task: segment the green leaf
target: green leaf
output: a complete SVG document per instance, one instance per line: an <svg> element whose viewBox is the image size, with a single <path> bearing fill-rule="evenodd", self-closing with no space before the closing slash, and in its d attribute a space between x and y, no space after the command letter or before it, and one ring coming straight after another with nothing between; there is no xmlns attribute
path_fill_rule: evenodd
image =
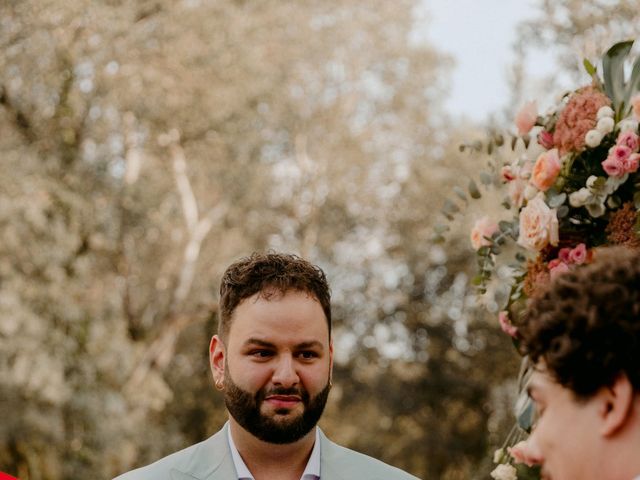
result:
<svg viewBox="0 0 640 480"><path fill-rule="evenodd" d="M436 224L434 227L434 232L438 234L441 234L449 231L450 229L450 227L448 225L444 224Z"/></svg>
<svg viewBox="0 0 640 480"><path fill-rule="evenodd" d="M508 233L512 231L513 225L511 222L502 220L504 221L500 221L498 225L501 232L506 233Z"/></svg>
<svg viewBox="0 0 640 480"><path fill-rule="evenodd" d="M473 199L477 199L481 198L481 193L476 183L472 178L469 182L468 189L470 195Z"/></svg>
<svg viewBox="0 0 640 480"><path fill-rule="evenodd" d="M561 193L547 198L547 202L550 208L557 208L562 205L565 201L567 197L566 193Z"/></svg>
<svg viewBox="0 0 640 480"><path fill-rule="evenodd" d="M632 68L624 99L624 103L626 107L622 113L623 118L628 114L629 108L631 101L635 94L640 92L640 55L635 60Z"/></svg>
<svg viewBox="0 0 640 480"><path fill-rule="evenodd" d="M442 209L443 213L451 215L459 212L460 208L452 201L450 199L446 199L444 205Z"/></svg>
<svg viewBox="0 0 640 480"><path fill-rule="evenodd" d="M635 205L636 210L640 210L640 191L636 191L633 198L634 202L634 207Z"/></svg>
<svg viewBox="0 0 640 480"><path fill-rule="evenodd" d="M605 92L612 100L618 119L621 114L620 107L625 98L624 63L626 57L631 49L634 41L625 41L613 45L605 54L603 58L603 69Z"/></svg>
<svg viewBox="0 0 640 480"><path fill-rule="evenodd" d="M597 70L595 66L587 59L586 58L583 60L583 64L587 73L591 76L593 77L597 74Z"/></svg>
<svg viewBox="0 0 640 480"><path fill-rule="evenodd" d="M464 190L457 186L454 186L453 189L454 193L462 200L465 202L468 202L468 200L464 191Z"/></svg>
<svg viewBox="0 0 640 480"><path fill-rule="evenodd" d="M480 180L482 184L487 185L491 185L493 181L492 177L489 173L485 172L481 172L480 175Z"/></svg>

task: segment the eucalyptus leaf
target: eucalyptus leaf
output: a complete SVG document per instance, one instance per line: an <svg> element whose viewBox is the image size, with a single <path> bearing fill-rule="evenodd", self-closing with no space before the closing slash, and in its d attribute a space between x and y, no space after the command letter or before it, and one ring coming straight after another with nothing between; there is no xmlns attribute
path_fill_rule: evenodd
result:
<svg viewBox="0 0 640 480"><path fill-rule="evenodd" d="M446 232L450 230L450 228L448 225L444 224L436 224L434 227L434 232L438 234L441 234Z"/></svg>
<svg viewBox="0 0 640 480"><path fill-rule="evenodd" d="M453 189L454 193L462 200L465 202L468 202L468 200L464 190L457 186L454 186Z"/></svg>
<svg viewBox="0 0 640 480"><path fill-rule="evenodd" d="M491 185L493 180L492 181L492 177L489 173L485 172L481 172L480 175L480 181L485 185Z"/></svg>
<svg viewBox="0 0 640 480"><path fill-rule="evenodd" d="M561 193L547 198L547 202L550 208L556 208L562 205L566 201L567 197L566 193Z"/></svg>
<svg viewBox="0 0 640 480"><path fill-rule="evenodd" d="M470 195L473 199L477 199L481 198L481 193L476 183L472 178L469 182L468 189Z"/></svg>
<svg viewBox="0 0 640 480"><path fill-rule="evenodd" d="M558 208L557 213L558 218L564 218L569 215L570 210L568 206L567 205L563 205Z"/></svg>
<svg viewBox="0 0 640 480"><path fill-rule="evenodd" d="M505 233L509 233L512 229L513 228L513 224L511 222L502 220L504 221L500 221L498 225L501 232Z"/></svg>
<svg viewBox="0 0 640 480"><path fill-rule="evenodd" d="M443 213L445 213L451 215L460 211L460 209L454 202L449 199L446 199L444 205L442 209Z"/></svg>

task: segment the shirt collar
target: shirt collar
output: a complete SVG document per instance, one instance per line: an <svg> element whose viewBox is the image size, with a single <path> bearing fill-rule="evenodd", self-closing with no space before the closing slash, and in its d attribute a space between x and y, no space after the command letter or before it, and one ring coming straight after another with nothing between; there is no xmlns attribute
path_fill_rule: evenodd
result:
<svg viewBox="0 0 640 480"><path fill-rule="evenodd" d="M320 480L320 438L318 428L315 428L315 441L314 446L302 476L300 480ZM239 453L231 435L231 429L227 427L227 435L233 461L237 474L239 480L255 480Z"/></svg>

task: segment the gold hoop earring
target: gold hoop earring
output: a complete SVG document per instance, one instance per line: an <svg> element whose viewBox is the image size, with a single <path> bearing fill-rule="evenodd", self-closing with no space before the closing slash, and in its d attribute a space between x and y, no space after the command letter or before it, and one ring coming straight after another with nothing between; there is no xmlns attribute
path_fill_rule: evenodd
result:
<svg viewBox="0 0 640 480"><path fill-rule="evenodd" d="M222 379L215 381L215 388L220 391L223 391L224 389L224 380Z"/></svg>

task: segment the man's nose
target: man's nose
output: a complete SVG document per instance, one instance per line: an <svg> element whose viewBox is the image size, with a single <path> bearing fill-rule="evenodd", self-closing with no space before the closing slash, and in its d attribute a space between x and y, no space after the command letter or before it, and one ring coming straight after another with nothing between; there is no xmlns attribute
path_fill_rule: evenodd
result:
<svg viewBox="0 0 640 480"><path fill-rule="evenodd" d="M279 358L272 377L272 381L275 385L279 385L283 387L288 388L295 386L299 382L299 378L295 368L294 360L291 355L281 355Z"/></svg>

